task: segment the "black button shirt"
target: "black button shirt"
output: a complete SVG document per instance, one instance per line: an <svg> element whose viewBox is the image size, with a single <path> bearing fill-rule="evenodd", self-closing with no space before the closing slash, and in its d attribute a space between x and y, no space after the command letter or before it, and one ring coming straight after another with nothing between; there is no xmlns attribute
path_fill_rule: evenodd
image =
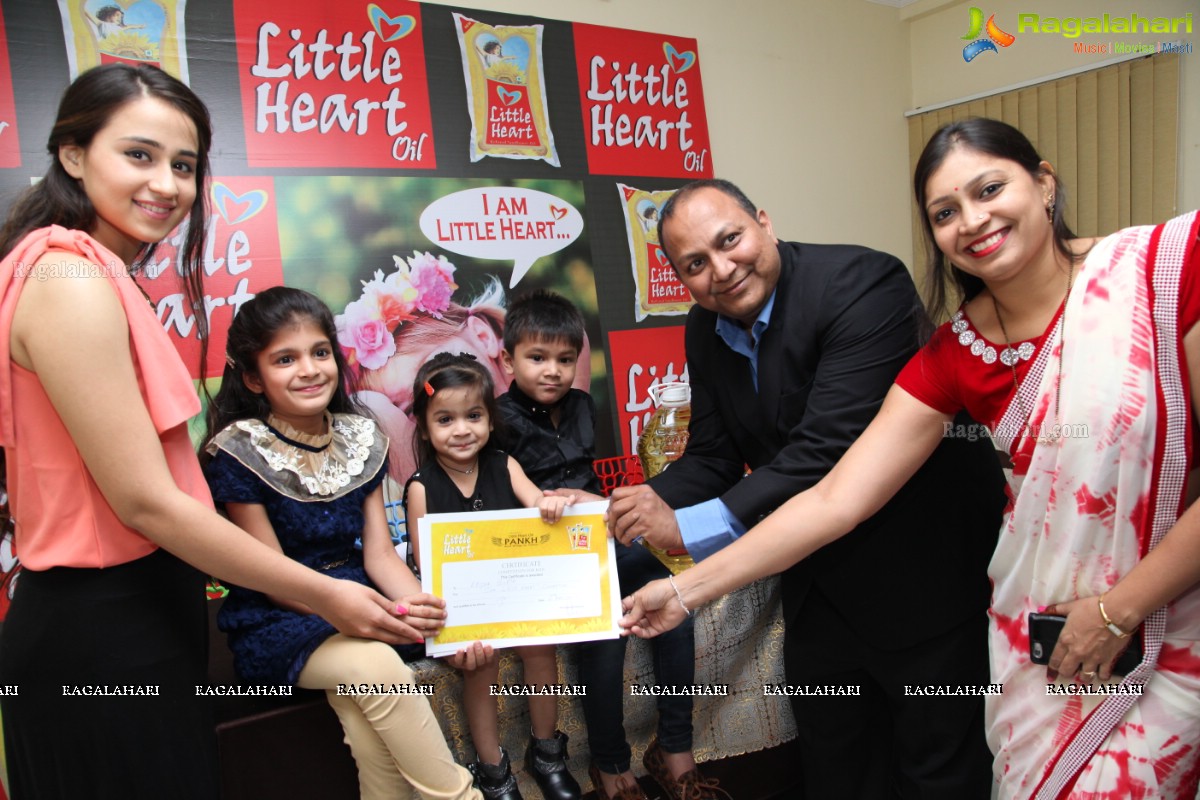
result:
<svg viewBox="0 0 1200 800"><path fill-rule="evenodd" d="M590 395L574 387L554 406L545 406L528 397L514 382L506 393L497 398L500 416L507 427L505 449L516 459L530 479L541 489L578 488L597 494L602 494L601 485L594 472L596 407ZM556 407L560 413L559 426L555 428L550 415Z"/></svg>

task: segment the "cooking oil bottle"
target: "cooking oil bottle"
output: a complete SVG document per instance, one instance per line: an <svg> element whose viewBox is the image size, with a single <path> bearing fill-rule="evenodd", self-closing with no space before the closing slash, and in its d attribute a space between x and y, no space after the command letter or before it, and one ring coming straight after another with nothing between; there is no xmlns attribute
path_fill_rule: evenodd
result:
<svg viewBox="0 0 1200 800"><path fill-rule="evenodd" d="M649 392L657 407L638 440L637 451L646 479L653 477L663 471L684 452L689 437L690 407L690 386L686 383L665 383L652 388ZM686 549L660 550L643 539L642 542L674 575L695 564Z"/></svg>

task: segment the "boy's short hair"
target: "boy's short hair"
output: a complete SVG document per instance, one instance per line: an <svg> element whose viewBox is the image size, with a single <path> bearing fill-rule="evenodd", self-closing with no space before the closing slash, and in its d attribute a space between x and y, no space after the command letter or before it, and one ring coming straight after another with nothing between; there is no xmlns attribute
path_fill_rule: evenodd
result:
<svg viewBox="0 0 1200 800"><path fill-rule="evenodd" d="M505 349L512 355L519 343L529 340L553 341L564 340L578 351L582 351L584 339L584 322L581 313L568 299L551 291L540 289L522 295L510 304L506 316L503 340Z"/></svg>

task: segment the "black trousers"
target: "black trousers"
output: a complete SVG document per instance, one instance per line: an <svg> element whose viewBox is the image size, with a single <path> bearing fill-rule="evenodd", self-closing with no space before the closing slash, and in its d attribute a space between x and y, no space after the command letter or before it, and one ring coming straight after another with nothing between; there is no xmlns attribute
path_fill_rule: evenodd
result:
<svg viewBox="0 0 1200 800"><path fill-rule="evenodd" d="M986 615L902 650L882 650L861 639L822 593L813 586L795 618L787 621L785 644L785 671L791 687L845 687L859 690L859 695L792 696L792 705L798 725L805 797L812 799L867 800L990 800L992 756L984 738L984 697L970 694L950 695L925 692L988 685L989 675ZM910 608L897 618L919 626L921 615Z"/></svg>
<svg viewBox="0 0 1200 800"><path fill-rule="evenodd" d="M0 697L11 800L211 799L218 796L214 730L205 698L196 696L196 686L207 683L207 626L203 575L162 550L136 561L105 569L54 568L44 571L23 570L0 637L0 686L15 687L17 694Z"/></svg>

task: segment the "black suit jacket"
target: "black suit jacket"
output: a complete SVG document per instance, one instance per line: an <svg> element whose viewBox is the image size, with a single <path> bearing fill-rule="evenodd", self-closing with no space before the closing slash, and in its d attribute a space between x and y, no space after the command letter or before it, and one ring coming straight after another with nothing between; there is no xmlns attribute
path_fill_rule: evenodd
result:
<svg viewBox="0 0 1200 800"><path fill-rule="evenodd" d="M924 316L910 276L901 262L886 254L856 246L779 243L782 266L770 323L759 344L757 393L746 358L732 351L715 332L716 314L697 306L688 313L685 344L692 394L690 437L684 456L649 483L672 508L680 508L718 497L747 528L796 494L820 481L876 414L896 375L917 350ZM854 629L881 647L900 648L940 633L986 610L990 592L985 569L997 539L1004 501L1003 477L990 443L947 439L908 484L875 516L784 574L784 618L793 618L814 583L837 606Z"/></svg>

